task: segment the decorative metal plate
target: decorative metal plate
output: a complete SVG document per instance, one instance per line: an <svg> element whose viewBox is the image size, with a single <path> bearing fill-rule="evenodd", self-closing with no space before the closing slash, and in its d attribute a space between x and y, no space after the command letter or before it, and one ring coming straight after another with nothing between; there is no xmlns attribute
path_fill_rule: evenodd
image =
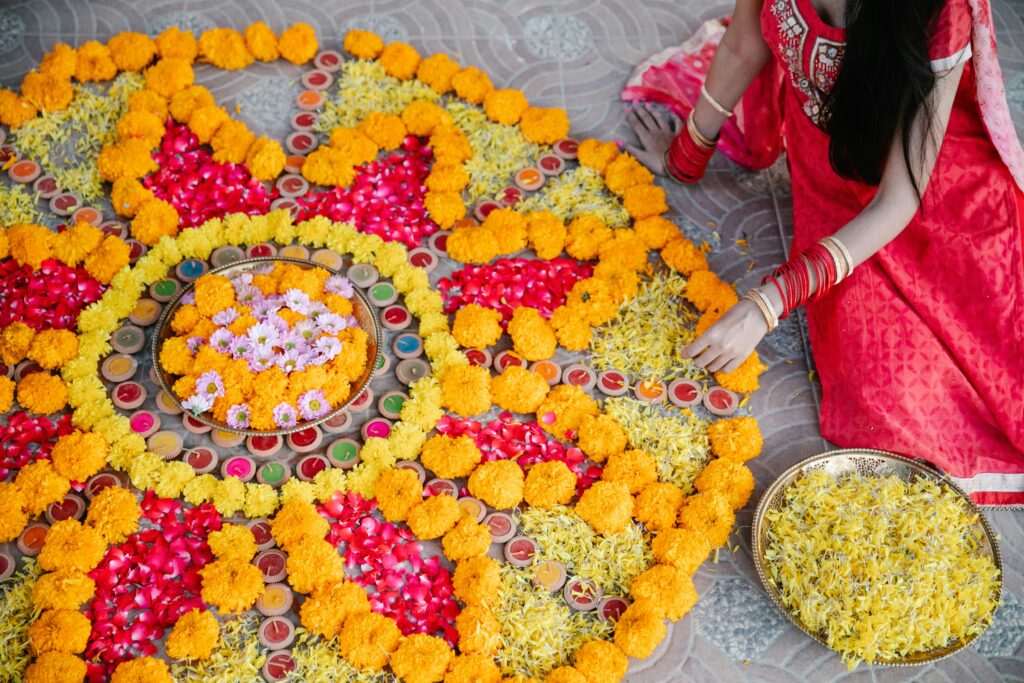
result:
<svg viewBox="0 0 1024 683"><path fill-rule="evenodd" d="M287 435L324 422L343 412L367 386L372 377L380 352L382 332L377 313L364 294L357 288L353 288L353 315L368 336L367 353L367 364L361 376L351 384L351 394L343 404L320 418L301 422L290 428L264 431L248 429L235 429L214 419L206 413L192 416L198 421L213 428L240 435ZM159 352L165 339L174 335L170 323L184 296L193 290L195 284L191 283L177 295L174 300L164 307L151 343L151 350L156 375L162 388L177 407L182 408L180 399L172 391L174 376L165 372L159 363ZM337 270L306 260L282 257L261 257L241 260L213 270L208 273L228 276L264 265L281 262L294 264L307 268L319 268L334 274L342 274Z"/></svg>
<svg viewBox="0 0 1024 683"><path fill-rule="evenodd" d="M922 478L933 481L949 488L963 500L970 511L978 516L977 528L983 540L979 551L992 559L999 573L996 602L1001 598L1003 570L1000 553L994 532L981 510L949 478L927 463L884 451L869 449L840 449L814 456L794 465L777 478L763 495L755 511L752 529L753 555L757 572L763 586L771 600L794 624L807 634L828 648L828 643L822 633L812 630L801 621L798 614L785 606L779 591L770 580L766 572L769 522L765 519L768 512L783 509L786 490L806 473L822 470L834 476L855 472L863 476L895 476L909 482ZM962 641L955 641L945 646L907 655L898 659L876 659L874 664L889 666L911 666L924 664L948 657L966 647L983 633L985 629L977 634Z"/></svg>

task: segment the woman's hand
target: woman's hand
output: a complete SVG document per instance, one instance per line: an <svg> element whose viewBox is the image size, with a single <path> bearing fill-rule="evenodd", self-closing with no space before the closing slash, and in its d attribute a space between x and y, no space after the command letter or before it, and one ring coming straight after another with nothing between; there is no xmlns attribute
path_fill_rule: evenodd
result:
<svg viewBox="0 0 1024 683"><path fill-rule="evenodd" d="M763 314L756 304L748 299L742 299L734 305L713 325L702 335L691 343L682 347L681 352L684 357L692 358L695 364L705 368L711 372L732 372L747 358L768 331L768 325Z"/></svg>
<svg viewBox="0 0 1024 683"><path fill-rule="evenodd" d="M682 127L680 120L672 114L665 114L660 109L651 107L646 104L636 104L626 111L627 122L640 141L641 147L629 145L627 149L634 157L655 174L665 175L664 156Z"/></svg>

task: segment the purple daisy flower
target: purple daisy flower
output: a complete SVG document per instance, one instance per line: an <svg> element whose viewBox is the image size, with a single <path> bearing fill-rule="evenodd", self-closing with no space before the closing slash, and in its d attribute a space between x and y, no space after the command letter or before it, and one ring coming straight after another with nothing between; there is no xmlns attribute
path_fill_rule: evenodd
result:
<svg viewBox="0 0 1024 683"><path fill-rule="evenodd" d="M194 290L188 292L181 297L180 303L183 305L189 305L195 303L195 297Z"/></svg>
<svg viewBox="0 0 1024 683"><path fill-rule="evenodd" d="M270 350L265 348L251 350L246 359L248 363L250 370L254 372L260 372L269 369L275 365L275 354Z"/></svg>
<svg viewBox="0 0 1024 683"><path fill-rule="evenodd" d="M321 302L315 301L309 303L307 315L310 319L317 320L320 316L329 312L329 310L326 305Z"/></svg>
<svg viewBox="0 0 1024 683"><path fill-rule="evenodd" d="M196 380L195 389L198 394L209 398L211 401L224 395L224 385L221 376L215 370L211 370L204 373Z"/></svg>
<svg viewBox="0 0 1024 683"><path fill-rule="evenodd" d="M186 341L187 347L191 353L195 354L203 344L205 340L200 336L189 337Z"/></svg>
<svg viewBox="0 0 1024 683"><path fill-rule="evenodd" d="M305 314L308 309L310 300L307 294L301 290L297 289L290 289L284 293L284 305L289 308L297 312Z"/></svg>
<svg viewBox="0 0 1024 683"><path fill-rule="evenodd" d="M297 350L291 350L277 356L276 363L286 374L303 370L308 363L308 359L305 354Z"/></svg>
<svg viewBox="0 0 1024 683"><path fill-rule="evenodd" d="M251 306L254 316L261 319L278 310L282 307L281 297L273 296L255 300Z"/></svg>
<svg viewBox="0 0 1024 683"><path fill-rule="evenodd" d="M279 332L277 328L271 324L263 322L252 325L247 331L246 334L254 346L268 348L277 344L279 340Z"/></svg>
<svg viewBox="0 0 1024 683"><path fill-rule="evenodd" d="M197 393L182 402L182 408L194 415L199 415L211 409L213 404L213 399Z"/></svg>
<svg viewBox="0 0 1024 683"><path fill-rule="evenodd" d="M353 288L351 282L345 277L338 275L334 275L327 278L324 285L324 290L329 293L337 294L346 298L351 298L353 295Z"/></svg>
<svg viewBox="0 0 1024 683"><path fill-rule="evenodd" d="M310 390L299 396L298 403L302 416L307 420L311 420L316 419L330 412L331 407L322 390Z"/></svg>
<svg viewBox="0 0 1024 683"><path fill-rule="evenodd" d="M294 333L309 343L317 337L318 332L315 324L309 320L303 320L296 323L292 329Z"/></svg>
<svg viewBox="0 0 1024 683"><path fill-rule="evenodd" d="M344 325L342 329L345 329L355 327L359 327L359 322L357 318L353 315L348 315L343 317Z"/></svg>
<svg viewBox="0 0 1024 683"><path fill-rule="evenodd" d="M218 351L222 353L230 353L232 349L234 339L234 335L228 330L222 327L212 333L209 340L210 345Z"/></svg>
<svg viewBox="0 0 1024 683"><path fill-rule="evenodd" d="M244 271L234 275L231 279L233 284L237 287L251 284L253 277L251 272Z"/></svg>
<svg viewBox="0 0 1024 683"><path fill-rule="evenodd" d="M295 408L289 404L282 402L277 405L273 410L273 418L276 425L281 428L288 428L294 426L297 421L297 412Z"/></svg>
<svg viewBox="0 0 1024 683"><path fill-rule="evenodd" d="M323 359L321 364L334 358L342 351L342 342L334 337L320 337L314 344L314 348L317 353L319 358Z"/></svg>
<svg viewBox="0 0 1024 683"><path fill-rule="evenodd" d="M220 326L225 326L229 325L239 317L238 311L234 307L230 307L215 314L212 318L213 323Z"/></svg>
<svg viewBox="0 0 1024 683"><path fill-rule="evenodd" d="M248 429L250 422L249 405L246 403L232 405L227 412L227 424L233 428L238 429Z"/></svg>
<svg viewBox="0 0 1024 683"><path fill-rule="evenodd" d="M244 285L237 288L236 293L236 297L239 303L251 307L263 298L262 292L257 287L250 285Z"/></svg>
<svg viewBox="0 0 1024 683"><path fill-rule="evenodd" d="M320 315L316 318L316 325L321 331L329 335L334 335L343 330L346 326L342 317L334 313L327 312Z"/></svg>
<svg viewBox="0 0 1024 683"><path fill-rule="evenodd" d="M245 335L233 338L231 349L231 355L236 359L247 358L253 349L251 342Z"/></svg>

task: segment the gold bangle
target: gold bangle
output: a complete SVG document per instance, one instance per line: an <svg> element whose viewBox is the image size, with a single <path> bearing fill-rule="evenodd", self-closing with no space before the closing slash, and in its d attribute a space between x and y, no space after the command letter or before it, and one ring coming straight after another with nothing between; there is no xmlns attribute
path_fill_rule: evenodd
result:
<svg viewBox="0 0 1024 683"><path fill-rule="evenodd" d="M854 264L852 256L845 244L838 238L834 236L829 236L825 238L837 248L846 264L846 273L845 277L849 277L854 269Z"/></svg>
<svg viewBox="0 0 1024 683"><path fill-rule="evenodd" d="M664 151L662 158L664 175L679 185L687 185L673 173L668 158L671 150L671 146Z"/></svg>
<svg viewBox="0 0 1024 683"><path fill-rule="evenodd" d="M733 112L722 105L710 94L706 87L706 84L702 84L700 91L700 95L720 114L727 118L731 116Z"/></svg>
<svg viewBox="0 0 1024 683"><path fill-rule="evenodd" d="M716 145L717 140L710 140L702 134L698 130L694 121L694 114L691 110L690 116L687 119L687 129L691 136L697 144L707 149L713 149Z"/></svg>
<svg viewBox="0 0 1024 683"><path fill-rule="evenodd" d="M755 288L751 290L764 304L774 324L772 329L778 325L779 321L779 317L775 310L771 300L765 292L758 288Z"/></svg>
<svg viewBox="0 0 1024 683"><path fill-rule="evenodd" d="M765 319L767 326L769 332L773 331L777 325L777 321L773 316L769 308L755 290L750 290L743 298L750 300L755 304L762 314Z"/></svg>
<svg viewBox="0 0 1024 683"><path fill-rule="evenodd" d="M833 285L838 284L847 277L847 267L844 259L836 246L826 238L819 240L819 244L828 252L836 268L836 279Z"/></svg>

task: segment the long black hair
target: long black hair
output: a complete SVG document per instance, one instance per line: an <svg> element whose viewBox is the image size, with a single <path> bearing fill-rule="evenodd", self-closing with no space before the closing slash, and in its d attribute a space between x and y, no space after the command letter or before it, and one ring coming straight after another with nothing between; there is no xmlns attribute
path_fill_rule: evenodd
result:
<svg viewBox="0 0 1024 683"><path fill-rule="evenodd" d="M903 156L915 190L921 196L910 158L911 145L924 143L931 135L930 126L925 126L920 140L913 140L912 124L919 111L930 115L928 97L935 85L936 78L929 60L928 45L932 24L946 0L847 0L845 18L847 43L837 79L824 103L825 129L831 138L829 152L831 165L841 176L874 185L879 184L887 155L895 136L899 132Z"/></svg>

